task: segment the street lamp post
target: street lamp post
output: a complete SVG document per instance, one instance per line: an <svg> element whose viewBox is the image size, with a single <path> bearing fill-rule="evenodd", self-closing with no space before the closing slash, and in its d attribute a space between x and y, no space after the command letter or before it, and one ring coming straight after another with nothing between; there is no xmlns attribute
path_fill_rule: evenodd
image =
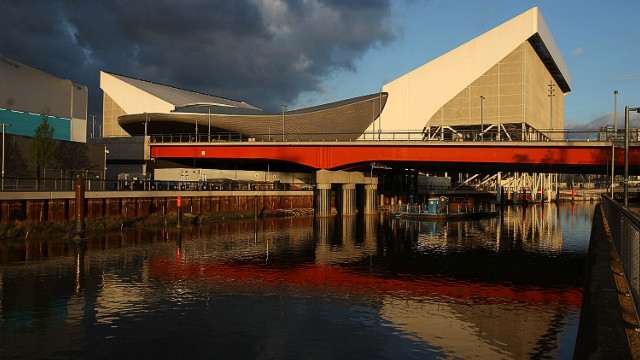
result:
<svg viewBox="0 0 640 360"><path fill-rule="evenodd" d="M615 180L614 182L615 166L615 145L614 141L617 140L617 98L618 92L616 89L614 92L615 99L614 112L614 135L612 134L612 147L611 170L611 199L615 198L614 197L614 188Z"/></svg>
<svg viewBox="0 0 640 360"><path fill-rule="evenodd" d="M484 132L483 117L483 102L485 98L484 96L480 96L481 104L481 131L480 136L482 141L483 139Z"/></svg>
<svg viewBox="0 0 640 360"><path fill-rule="evenodd" d="M614 176L615 166L615 143L612 138L611 148L612 150L611 161L611 199L614 199L614 187L615 183L614 179L615 175Z"/></svg>
<svg viewBox="0 0 640 360"><path fill-rule="evenodd" d="M91 137L94 138L95 138L95 115L90 115L92 119L92 132Z"/></svg>
<svg viewBox="0 0 640 360"><path fill-rule="evenodd" d="M617 126L617 104L618 90L615 90L614 93L615 98L614 113L614 134L616 141L617 139L617 131L618 133Z"/></svg>
<svg viewBox="0 0 640 360"><path fill-rule="evenodd" d="M552 80L551 80L548 86L549 86L549 92L548 96L550 99L550 125L549 140L551 140L551 138L553 130L553 100L554 94L555 88L554 90L555 85Z"/></svg>
<svg viewBox="0 0 640 360"><path fill-rule="evenodd" d="M105 143L104 148L104 162L103 175L103 179L102 190L106 190L106 179L107 163L106 165L107 158L107 154L109 154L109 149L108 151L107 146Z"/></svg>
<svg viewBox="0 0 640 360"><path fill-rule="evenodd" d="M629 176L628 172L629 152L629 111L635 111L640 113L640 107L630 108L627 105L625 108L625 141L624 164L624 206L627 207L628 205L628 180Z"/></svg>
<svg viewBox="0 0 640 360"><path fill-rule="evenodd" d="M2 176L1 185L1 190L4 191L4 187L5 169L5 140L5 127L10 126L12 125L7 123L3 123L1 124L2 128L2 151L1 178Z"/></svg>
<svg viewBox="0 0 640 360"><path fill-rule="evenodd" d="M281 104L281 105L283 109L282 122L283 120L282 133L282 140L284 143L285 139L285 110L287 106L286 104Z"/></svg>

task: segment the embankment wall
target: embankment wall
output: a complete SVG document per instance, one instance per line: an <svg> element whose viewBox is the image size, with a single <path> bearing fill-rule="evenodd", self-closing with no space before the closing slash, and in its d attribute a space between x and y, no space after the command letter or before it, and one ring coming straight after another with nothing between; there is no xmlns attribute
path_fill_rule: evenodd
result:
<svg viewBox="0 0 640 360"><path fill-rule="evenodd" d="M87 191L85 195L85 216L89 218L107 216L135 217L151 215L163 215L177 212L177 197L181 195L183 213L227 211L252 211L257 207L258 211L272 211L280 209L313 208L313 191L307 191L131 191L95 192ZM0 223L9 223L21 221L41 222L51 220L73 219L75 212L75 192L0 192Z"/></svg>

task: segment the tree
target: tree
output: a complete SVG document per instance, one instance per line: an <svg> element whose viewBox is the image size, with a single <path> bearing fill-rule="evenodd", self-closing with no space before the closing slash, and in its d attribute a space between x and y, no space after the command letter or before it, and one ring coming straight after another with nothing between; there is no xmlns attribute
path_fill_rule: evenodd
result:
<svg viewBox="0 0 640 360"><path fill-rule="evenodd" d="M31 146L32 158L36 165L36 177L37 181L36 185L39 189L39 180L42 176L42 172L46 163L56 157L57 149L58 145L53 138L55 130L48 122L48 109L44 109L42 116L42 122L36 129Z"/></svg>

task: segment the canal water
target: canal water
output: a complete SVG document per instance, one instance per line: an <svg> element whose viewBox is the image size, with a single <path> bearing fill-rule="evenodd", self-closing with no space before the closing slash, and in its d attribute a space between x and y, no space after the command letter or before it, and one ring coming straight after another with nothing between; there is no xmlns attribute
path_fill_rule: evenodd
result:
<svg viewBox="0 0 640 360"><path fill-rule="evenodd" d="M93 236L84 247L72 247L57 239L0 242L0 359L214 358L219 359L486 359L571 358L577 333L586 257L594 204L569 204L505 208L500 217L473 221L433 222L406 221L381 216L322 218L304 217L240 221L182 229L147 229Z"/></svg>

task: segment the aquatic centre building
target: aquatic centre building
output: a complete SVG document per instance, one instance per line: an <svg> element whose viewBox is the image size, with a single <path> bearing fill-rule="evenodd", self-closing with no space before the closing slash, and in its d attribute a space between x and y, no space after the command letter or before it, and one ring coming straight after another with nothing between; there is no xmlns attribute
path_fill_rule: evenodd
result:
<svg viewBox="0 0 640 360"><path fill-rule="evenodd" d="M564 130L564 96L571 91L571 74L538 8L533 8L424 65L385 85L382 90L390 95L378 127L384 131L422 131L427 139L454 138L457 133L469 135L473 132L485 131L484 139L499 136L513 137L523 140L542 131L544 135L551 133L543 130ZM372 124L368 132L374 131Z"/></svg>
<svg viewBox="0 0 640 360"><path fill-rule="evenodd" d="M269 113L244 102L195 92L106 72L100 72L100 85L104 93L103 110L104 136L119 136L161 134L192 134L200 141L211 141L211 133L216 140L222 133L258 141L337 140L401 138L405 136L415 140L417 136L425 140L474 140L481 133L483 140L503 138L522 139L556 137L552 131L564 130L564 96L571 91L571 74L538 8L533 8L386 85L381 92L314 107L278 113Z"/></svg>
<svg viewBox="0 0 640 360"><path fill-rule="evenodd" d="M222 133L260 141L279 140L293 141L298 140L322 140L327 138L341 140L357 139L384 107L387 97L385 93L377 93L324 105L280 113L270 113L243 102L199 93L101 71L100 77L101 87L104 92L103 118L105 136L121 136L151 134L197 134L200 141L209 140L209 135L214 134L214 140Z"/></svg>

